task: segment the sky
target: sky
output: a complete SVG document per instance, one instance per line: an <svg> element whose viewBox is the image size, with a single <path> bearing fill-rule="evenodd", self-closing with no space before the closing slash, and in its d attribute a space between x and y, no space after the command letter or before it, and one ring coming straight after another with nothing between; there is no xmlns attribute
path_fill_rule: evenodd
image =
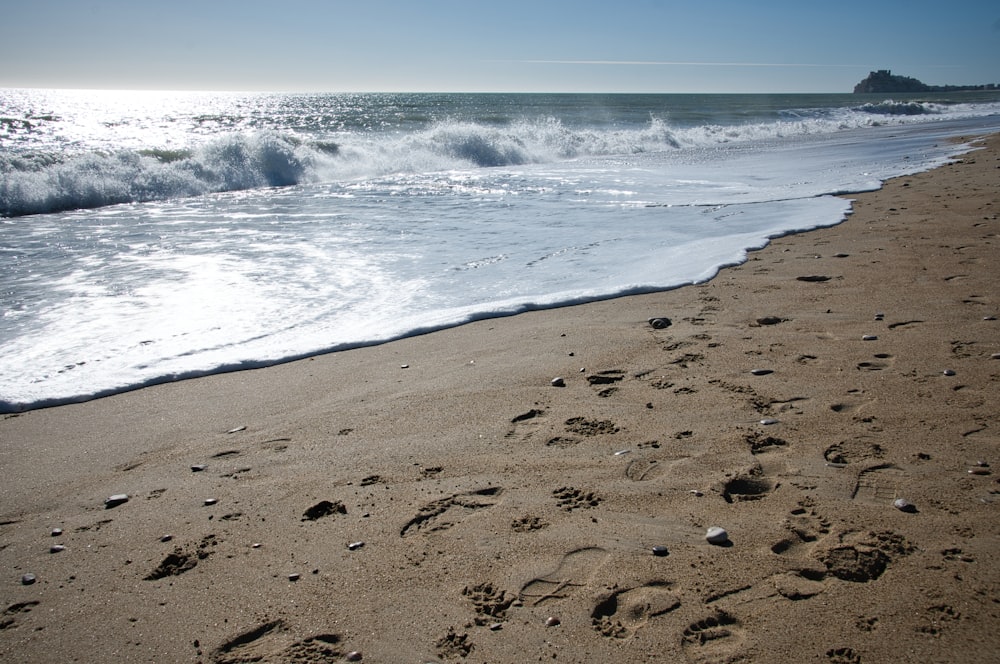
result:
<svg viewBox="0 0 1000 664"><path fill-rule="evenodd" d="M427 92L585 92L722 93L848 92L873 69L885 69L932 84L1000 84L1000 3L989 1L870 1L864 2L664 0L280 0L32 0L0 0L0 87L341 92L396 91Z"/></svg>

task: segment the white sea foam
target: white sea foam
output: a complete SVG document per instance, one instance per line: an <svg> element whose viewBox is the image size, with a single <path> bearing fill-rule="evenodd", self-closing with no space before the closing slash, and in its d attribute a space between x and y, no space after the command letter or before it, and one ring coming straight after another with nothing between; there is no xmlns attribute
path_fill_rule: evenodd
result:
<svg viewBox="0 0 1000 664"><path fill-rule="evenodd" d="M26 209L71 208L90 200L96 208L13 218L0 222L0 410L10 411L77 400L183 377L257 366L391 339L483 318L705 281L778 235L839 223L849 211L849 202L832 194L874 189L886 178L934 167L965 148L948 145L947 137L997 129L1000 121L981 112L922 104L923 113L848 108L784 110L733 122L737 104L710 112L689 109L685 116L606 121L607 110L571 108L556 119L549 99L544 112L531 118L517 110L534 99L518 100L484 120L493 98L468 111L464 98L452 101L456 117L433 117L437 102L408 110L382 130L361 128L361 115L327 117L323 133L305 131L306 120L292 113L275 126L229 113L217 132L181 132L186 142L140 148L133 138L87 139L61 157L51 158L54 143L4 151L3 196ZM613 118L636 116L630 104L622 103Z"/></svg>

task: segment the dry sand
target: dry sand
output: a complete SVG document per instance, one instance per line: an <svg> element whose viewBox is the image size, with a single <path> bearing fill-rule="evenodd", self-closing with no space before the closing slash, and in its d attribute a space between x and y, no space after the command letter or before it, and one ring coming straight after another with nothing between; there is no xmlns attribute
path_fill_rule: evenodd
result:
<svg viewBox="0 0 1000 664"><path fill-rule="evenodd" d="M402 341L274 367L165 385L86 403L6 416L0 423L0 660L14 662L305 662L362 659L366 662L986 662L1000 653L1000 408L999 258L1000 140L954 164L890 182L879 192L856 196L855 214L838 227L783 238L708 283L666 292L486 321ZM729 531L728 547L705 541L710 525ZM107 510L104 499L122 492L129 501ZM646 320L669 316L672 326L655 330ZM912 502L913 513L893 508L896 497Z"/></svg>

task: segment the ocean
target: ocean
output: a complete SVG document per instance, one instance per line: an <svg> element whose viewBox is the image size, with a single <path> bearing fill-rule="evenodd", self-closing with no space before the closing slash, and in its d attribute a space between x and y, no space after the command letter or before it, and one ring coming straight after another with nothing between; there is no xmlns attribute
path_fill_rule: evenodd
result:
<svg viewBox="0 0 1000 664"><path fill-rule="evenodd" d="M972 149L974 136L1000 131L1000 94L987 92L896 96L832 95L326 94L68 91L0 89L0 413L86 400L167 381L272 364L387 341L480 319L702 283L778 236L841 223L851 211L848 194L876 189L888 178L928 170Z"/></svg>

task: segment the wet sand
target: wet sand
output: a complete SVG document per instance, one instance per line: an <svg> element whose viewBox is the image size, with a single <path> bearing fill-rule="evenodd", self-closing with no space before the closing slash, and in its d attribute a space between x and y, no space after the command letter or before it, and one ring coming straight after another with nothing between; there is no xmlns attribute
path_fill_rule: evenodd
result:
<svg viewBox="0 0 1000 664"><path fill-rule="evenodd" d="M0 422L0 660L32 662L433 662L984 662L1000 651L1000 358L1000 258L1000 140L994 137L952 165L889 182L881 191L855 196L855 213L840 226L782 238L704 285L486 321L410 339L273 367L159 386L86 403L5 416ZM706 529L717 525L729 533L723 545L706 542ZM113 494L128 494L128 502L105 507ZM652 317L669 317L668 328L649 325Z"/></svg>

